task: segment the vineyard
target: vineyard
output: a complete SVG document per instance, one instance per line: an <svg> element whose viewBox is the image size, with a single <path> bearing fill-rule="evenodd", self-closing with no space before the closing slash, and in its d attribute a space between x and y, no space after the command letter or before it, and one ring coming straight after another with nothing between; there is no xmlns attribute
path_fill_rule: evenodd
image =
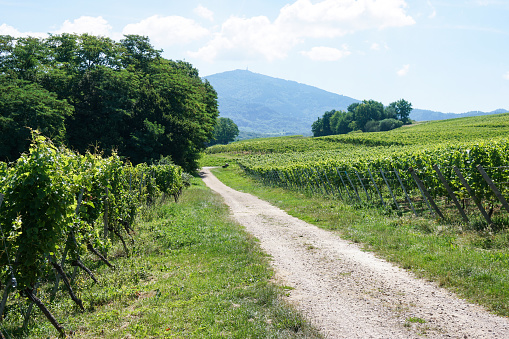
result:
<svg viewBox="0 0 509 339"><path fill-rule="evenodd" d="M21 296L31 301L29 309L24 311L25 327L28 322L33 305L37 306L60 333L64 336L64 327L53 316L46 302L38 298L37 289L42 284L54 283L50 303L62 285L79 309L84 310L83 304L75 290L75 278L80 271L96 281L94 274L82 261L82 256L89 253L113 269L115 265L108 260L108 251L114 242L121 242L126 256L130 254L130 247L135 241L134 221L141 205L153 203L161 195L172 197L177 200L185 183L181 168L161 160L159 164L150 166L143 164L134 166L121 160L116 154L106 158L95 154L80 155L65 148L58 148L44 137L34 133L29 152L24 154L14 163L0 163L0 226L2 241L0 248L1 277L3 294L0 306L0 316L10 312L8 301Z"/></svg>
<svg viewBox="0 0 509 339"><path fill-rule="evenodd" d="M509 132L509 113L485 117L477 117L427 123L381 133L361 133L315 138L304 138L298 137L257 140L210 148L209 153L226 152L235 155L240 166L246 173L266 183L314 194L333 196L351 203L381 207L388 211L421 215L427 214L454 222L459 221L495 225L506 219L509 208L505 197L509 196L509 142L506 138Z"/></svg>

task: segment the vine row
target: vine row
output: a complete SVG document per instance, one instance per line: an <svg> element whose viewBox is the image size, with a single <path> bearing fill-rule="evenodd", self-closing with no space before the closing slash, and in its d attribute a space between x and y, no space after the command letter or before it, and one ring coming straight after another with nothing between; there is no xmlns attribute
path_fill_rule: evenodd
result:
<svg viewBox="0 0 509 339"><path fill-rule="evenodd" d="M84 310L83 305L73 290L72 281L66 271L66 266L84 270L95 281L93 274L83 263L81 259L85 252L91 252L106 264L114 268L106 257L113 241L120 240L127 255L129 255L128 242L134 242L134 222L140 206L152 202L160 195L172 196L177 200L185 184L181 168L168 162L150 166L143 164L133 166L115 154L106 158L96 154L80 155L65 148L57 148L46 138L34 132L30 150L13 163L0 163L0 228L2 240L0 254L0 278L3 283L3 297L0 306L0 317L3 312L9 295L14 289L38 306L63 336L63 328L36 295L37 285L48 280L53 271L57 277L53 297L59 287L59 282L63 281L66 289L79 308Z"/></svg>

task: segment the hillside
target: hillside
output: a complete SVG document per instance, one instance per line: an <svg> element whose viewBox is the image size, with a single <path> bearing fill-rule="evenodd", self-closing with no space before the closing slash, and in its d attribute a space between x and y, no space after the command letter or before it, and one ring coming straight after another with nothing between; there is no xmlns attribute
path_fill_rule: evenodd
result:
<svg viewBox="0 0 509 339"><path fill-rule="evenodd" d="M243 134L255 135L259 134L284 135L292 135L296 134L311 135L311 124L325 112L332 110L346 110L349 105L360 100L326 91L318 88L293 81L284 80L255 73L245 70L235 70L211 75L206 77L218 93L219 110L221 116L231 118L236 123ZM492 114L506 112L507 110L501 109L491 112L484 112L474 111L461 114L447 113L419 109L415 108L409 117L416 121L439 120L461 117Z"/></svg>
<svg viewBox="0 0 509 339"><path fill-rule="evenodd" d="M258 74L243 70L237 70L217 74L206 77L218 93L219 108L221 116L230 118L244 131L262 133L297 134L311 134L311 124L326 111L334 109L346 109L350 104L359 101L352 98L328 92L311 86Z"/></svg>

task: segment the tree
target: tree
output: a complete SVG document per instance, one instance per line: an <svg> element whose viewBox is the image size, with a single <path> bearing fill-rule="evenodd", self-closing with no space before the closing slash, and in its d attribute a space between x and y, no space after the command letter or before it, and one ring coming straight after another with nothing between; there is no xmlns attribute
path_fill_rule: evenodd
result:
<svg viewBox="0 0 509 339"><path fill-rule="evenodd" d="M379 121L383 116L383 104L379 102L372 100L364 100L362 103L356 106L353 112L354 118L358 127L363 131L366 131L365 125L371 120Z"/></svg>
<svg viewBox="0 0 509 339"><path fill-rule="evenodd" d="M364 100L360 102L353 103L348 106L347 112L334 110L329 112L325 112L323 116L318 118L312 125L313 137L337 134L346 134L354 131L371 132L387 131L401 126L409 121L408 117L412 109L411 104L402 99L384 108L383 104L374 100Z"/></svg>
<svg viewBox="0 0 509 339"><path fill-rule="evenodd" d="M333 110L331 111L325 112L322 118L318 118L312 125L312 129L313 135L314 137L331 135L334 134L331 128L330 121L330 119L333 115L337 111Z"/></svg>
<svg viewBox="0 0 509 339"><path fill-rule="evenodd" d="M353 113L349 112L340 111L336 111L332 117L330 119L330 124L333 134L345 134L351 132L349 125L353 120Z"/></svg>
<svg viewBox="0 0 509 339"><path fill-rule="evenodd" d="M52 138L58 144L64 144L66 136L65 119L72 114L74 108L64 100L58 100L56 94L50 92L38 85L24 80L12 78L10 76L0 74L0 161L14 161L24 152L28 151L31 133L30 129L36 129L45 135Z"/></svg>
<svg viewBox="0 0 509 339"><path fill-rule="evenodd" d="M227 144L232 141L238 136L239 132L238 126L229 118L219 117L217 121L216 125L214 129L214 135L211 141L210 145L219 144Z"/></svg>
<svg viewBox="0 0 509 339"><path fill-rule="evenodd" d="M412 104L403 99L401 99L397 101L390 104L389 107L391 107L395 109L397 118L403 122L404 123L408 123L409 121L409 116L413 108L412 109Z"/></svg>
<svg viewBox="0 0 509 339"><path fill-rule="evenodd" d="M393 106L388 106L384 108L384 112L383 113L384 119L397 119L397 112L395 107Z"/></svg>
<svg viewBox="0 0 509 339"><path fill-rule="evenodd" d="M9 75L12 79L28 81L21 86L29 90L22 104L29 111L38 112L34 116L47 110L38 110L43 103L51 112L55 111L49 100L54 100L54 105L68 103L73 107L64 109L65 125L55 124L56 130L65 132L62 138L71 147L82 153L97 145L107 156L114 148L119 155L130 159L132 163L151 162L162 157L169 157L188 172L195 171L200 153L212 137L218 114L217 94L208 81L200 79L197 69L187 62L167 60L161 57L160 51L154 49L146 37L129 35L119 42L103 37L87 35L66 34L52 35L47 39L29 38L16 38L0 35L0 75ZM2 120L2 129L18 128L16 124L26 124L17 116L9 121L9 116ZM47 97L39 106L31 97ZM30 94L38 91L37 96ZM43 131L43 135L52 137Z"/></svg>

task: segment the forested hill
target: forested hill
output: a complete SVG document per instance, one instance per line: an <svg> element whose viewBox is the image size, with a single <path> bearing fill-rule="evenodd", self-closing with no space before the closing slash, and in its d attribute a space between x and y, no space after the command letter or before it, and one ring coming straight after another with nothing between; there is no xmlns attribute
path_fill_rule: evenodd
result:
<svg viewBox="0 0 509 339"><path fill-rule="evenodd" d="M349 105L360 100L322 90L318 88L303 84L271 77L244 70L235 70L207 76L206 78L218 93L219 110L222 117L231 118L238 126L242 132L249 132L271 134L298 134L311 135L311 124L328 110L346 110ZM460 114L447 113L418 109L414 109L410 115L411 120L421 121L449 119L459 117L472 116L508 112L502 109L491 112L474 111Z"/></svg>
<svg viewBox="0 0 509 339"><path fill-rule="evenodd" d="M311 134L311 124L326 111L334 109L346 109L350 104L359 101L352 98L328 92L311 86L267 76L244 70L237 70L217 74L206 77L218 94L219 111L222 117L230 118L238 125L239 129L247 132L293 134Z"/></svg>

